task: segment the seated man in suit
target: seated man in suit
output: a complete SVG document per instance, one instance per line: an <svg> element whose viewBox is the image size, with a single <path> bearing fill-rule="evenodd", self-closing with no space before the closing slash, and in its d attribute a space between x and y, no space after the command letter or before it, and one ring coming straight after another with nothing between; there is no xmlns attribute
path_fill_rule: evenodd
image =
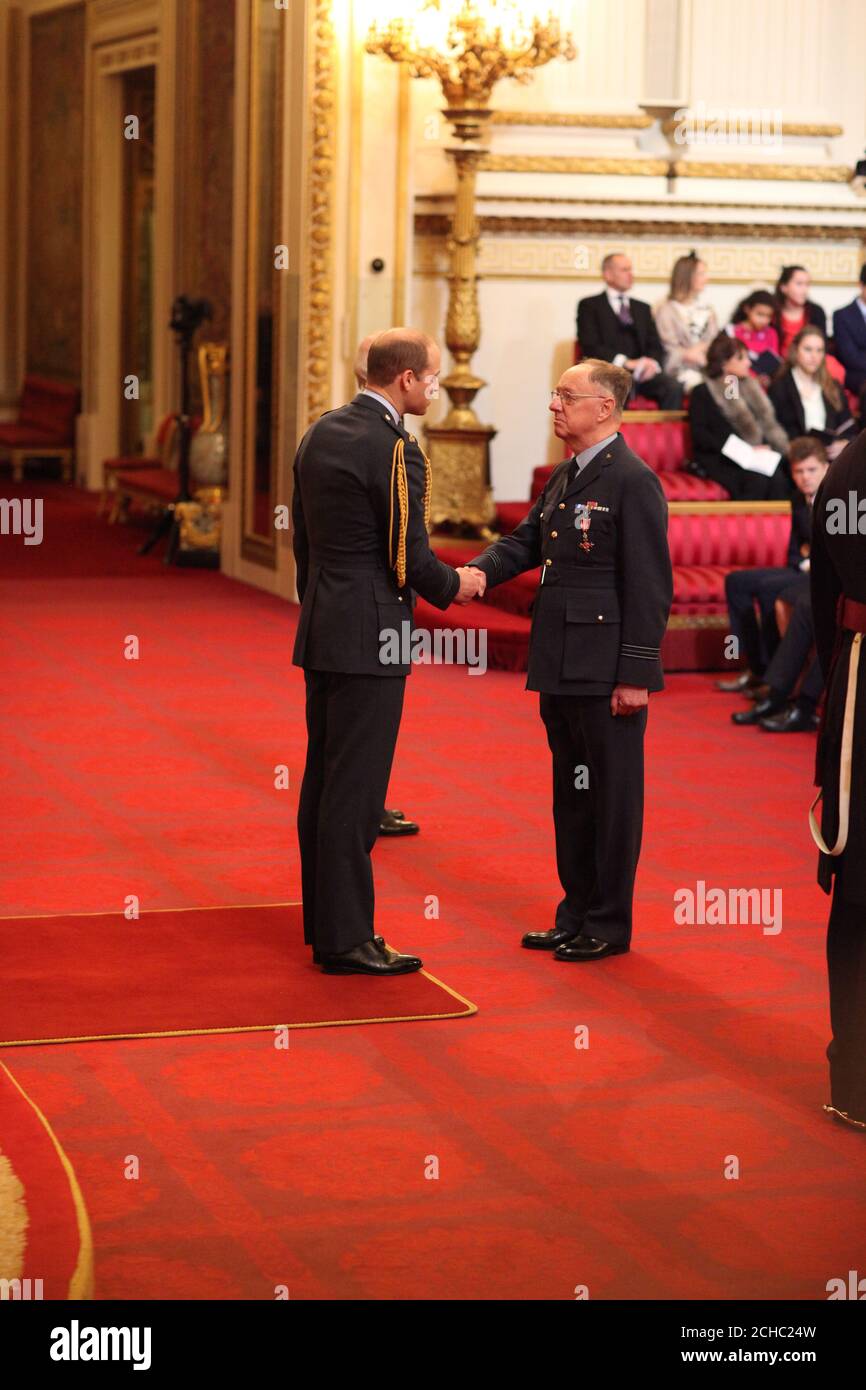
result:
<svg viewBox="0 0 866 1390"><path fill-rule="evenodd" d="M791 603L809 588L809 560L813 500L828 467L826 451L820 441L808 435L791 440L789 454L791 476L797 490L792 506L791 527L787 566L733 570L726 576L725 587L731 630L748 662L748 668L737 677L717 682L717 688L726 692L756 693L769 678L768 668L779 645L779 635L775 617L775 602L784 594ZM751 711L731 717L738 723L752 723L775 712L781 705L777 702L773 708L765 706L754 719ZM804 663L801 658L795 677Z"/></svg>
<svg viewBox="0 0 866 1390"><path fill-rule="evenodd" d="M681 409L684 391L679 383L662 370L663 351L649 304L629 297L634 278L630 259L622 253L610 253L603 258L601 270L607 288L603 292L580 301L577 314L577 336L583 357L604 360L629 370L640 394L658 403L660 409Z"/></svg>
<svg viewBox="0 0 866 1390"><path fill-rule="evenodd" d="M859 396L861 413L866 405L866 262L860 271L860 294L848 305L834 312L833 321L835 354L845 367L845 387Z"/></svg>
<svg viewBox="0 0 866 1390"><path fill-rule="evenodd" d="M794 603L788 627L767 668L761 696L750 709L732 714L732 721L739 725L758 725L767 732L782 733L813 731L818 727L817 709L824 687L824 679L818 658L814 657L795 697L794 692L814 643L814 629L811 600L807 574L805 588L796 583L779 595L779 601Z"/></svg>

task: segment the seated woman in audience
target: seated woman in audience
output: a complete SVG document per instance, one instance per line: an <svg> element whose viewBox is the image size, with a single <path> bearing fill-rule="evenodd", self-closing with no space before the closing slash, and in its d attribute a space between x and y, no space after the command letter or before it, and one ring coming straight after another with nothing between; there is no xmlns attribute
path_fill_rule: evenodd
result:
<svg viewBox="0 0 866 1390"><path fill-rule="evenodd" d="M807 326L820 328L826 340L826 315L822 307L808 298L812 279L804 267L797 265L783 267L775 289L776 312L773 322L779 337L781 358L786 358L793 339ZM826 365L831 376L840 383L844 383L844 367L829 352L826 357Z"/></svg>
<svg viewBox="0 0 866 1390"><path fill-rule="evenodd" d="M745 298L733 313L731 329L733 336L743 342L749 353L752 372L765 389L782 363L777 332L772 323L776 306L772 294L758 289Z"/></svg>
<svg viewBox="0 0 866 1390"><path fill-rule="evenodd" d="M744 344L723 331L711 343L707 356L707 381L695 388L690 397L690 422L694 461L699 470L725 488L734 500L775 500L789 497L792 489L784 466L790 441L777 420L772 404L758 383L750 374L750 358ZM748 467L734 459L733 453L748 455L756 467ZM773 466L768 450L778 452L783 457Z"/></svg>
<svg viewBox="0 0 866 1390"><path fill-rule="evenodd" d="M781 357L785 358L796 335L807 326L817 326L826 336L826 316L822 307L808 299L812 280L805 267L798 265L789 265L782 268L775 290L775 300L776 310L773 322L778 334Z"/></svg>
<svg viewBox="0 0 866 1390"><path fill-rule="evenodd" d="M664 369L681 383L687 392L703 380L702 371L706 363L708 347L718 332L717 316L702 296L708 277L705 263L693 252L676 260L673 268L669 295L655 310L656 325L665 353Z"/></svg>
<svg viewBox="0 0 866 1390"><path fill-rule="evenodd" d="M792 341L784 364L769 389L769 398L773 405L778 421L790 437L808 434L822 441L831 460L841 453L854 433L854 423L844 392L830 374L826 367L824 334L818 327L806 327L800 331Z"/></svg>

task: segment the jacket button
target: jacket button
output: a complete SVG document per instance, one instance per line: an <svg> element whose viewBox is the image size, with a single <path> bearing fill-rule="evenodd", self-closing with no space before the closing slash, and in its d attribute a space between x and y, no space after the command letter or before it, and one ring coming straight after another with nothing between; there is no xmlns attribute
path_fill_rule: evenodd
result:
<svg viewBox="0 0 866 1390"><path fill-rule="evenodd" d="M543 519L544 516L544 512L542 510L540 513L540 519Z"/></svg>
<svg viewBox="0 0 866 1390"><path fill-rule="evenodd" d="M558 531L554 530L550 532L551 539L555 539L558 538Z"/></svg>
<svg viewBox="0 0 866 1390"><path fill-rule="evenodd" d="M565 509L565 503L561 502L559 505L559 509Z"/></svg>
<svg viewBox="0 0 866 1390"><path fill-rule="evenodd" d="M403 598L402 596L398 596L398 601L403 602Z"/></svg>
<svg viewBox="0 0 866 1390"><path fill-rule="evenodd" d="M598 616L598 621L603 621L603 616L604 615L600 614Z"/></svg>
<svg viewBox="0 0 866 1390"><path fill-rule="evenodd" d="M550 567L552 563L551 559L547 558L544 563L546 567Z"/></svg>

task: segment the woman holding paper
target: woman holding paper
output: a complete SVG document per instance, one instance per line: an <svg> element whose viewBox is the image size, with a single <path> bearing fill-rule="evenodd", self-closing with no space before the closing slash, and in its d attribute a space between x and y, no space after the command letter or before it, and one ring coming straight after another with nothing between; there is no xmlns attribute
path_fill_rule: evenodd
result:
<svg viewBox="0 0 866 1390"><path fill-rule="evenodd" d="M770 387L768 393L779 421L790 437L809 434L821 440L831 461L845 448L856 429L844 392L827 370L825 339L820 327L808 326L800 331L792 341L786 360Z"/></svg>
<svg viewBox="0 0 866 1390"><path fill-rule="evenodd" d="M698 470L724 487L734 500L781 500L791 496L791 485L783 464L789 445L788 436L778 421L772 404L757 381L750 374L750 359L746 345L722 332L710 344L707 355L706 381L693 390L690 400L690 422L693 448L692 455Z"/></svg>

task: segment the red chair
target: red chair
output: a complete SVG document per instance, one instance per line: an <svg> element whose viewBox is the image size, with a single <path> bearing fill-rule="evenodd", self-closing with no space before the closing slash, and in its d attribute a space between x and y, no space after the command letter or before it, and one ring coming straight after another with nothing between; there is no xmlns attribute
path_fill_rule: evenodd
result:
<svg viewBox="0 0 866 1390"><path fill-rule="evenodd" d="M149 469L161 469L167 467L170 461L176 424L176 417L172 414L164 417L159 426L155 440L157 452L154 456L139 455L119 456L104 460L103 465L103 488L100 504L100 514L106 510L113 496L117 491L117 475L121 472L126 476L134 472L142 472ZM118 512L116 495L110 514L110 522L116 521Z"/></svg>
<svg viewBox="0 0 866 1390"><path fill-rule="evenodd" d="M59 460L63 481L72 481L75 420L80 408L80 393L77 387L36 375L25 375L17 420L0 425L0 458L7 458L11 461L14 479L19 482L23 476L24 463L32 459Z"/></svg>
<svg viewBox="0 0 866 1390"><path fill-rule="evenodd" d="M110 474L114 480L115 501L109 520L110 524L125 516L130 505L134 503L149 511L160 510L176 500L179 488L176 454L177 433L175 416L168 416L162 423L157 437L161 454L156 458L135 458L126 462L122 460L108 461L116 464ZM195 434L201 423L201 417L193 417L191 421L191 434Z"/></svg>

